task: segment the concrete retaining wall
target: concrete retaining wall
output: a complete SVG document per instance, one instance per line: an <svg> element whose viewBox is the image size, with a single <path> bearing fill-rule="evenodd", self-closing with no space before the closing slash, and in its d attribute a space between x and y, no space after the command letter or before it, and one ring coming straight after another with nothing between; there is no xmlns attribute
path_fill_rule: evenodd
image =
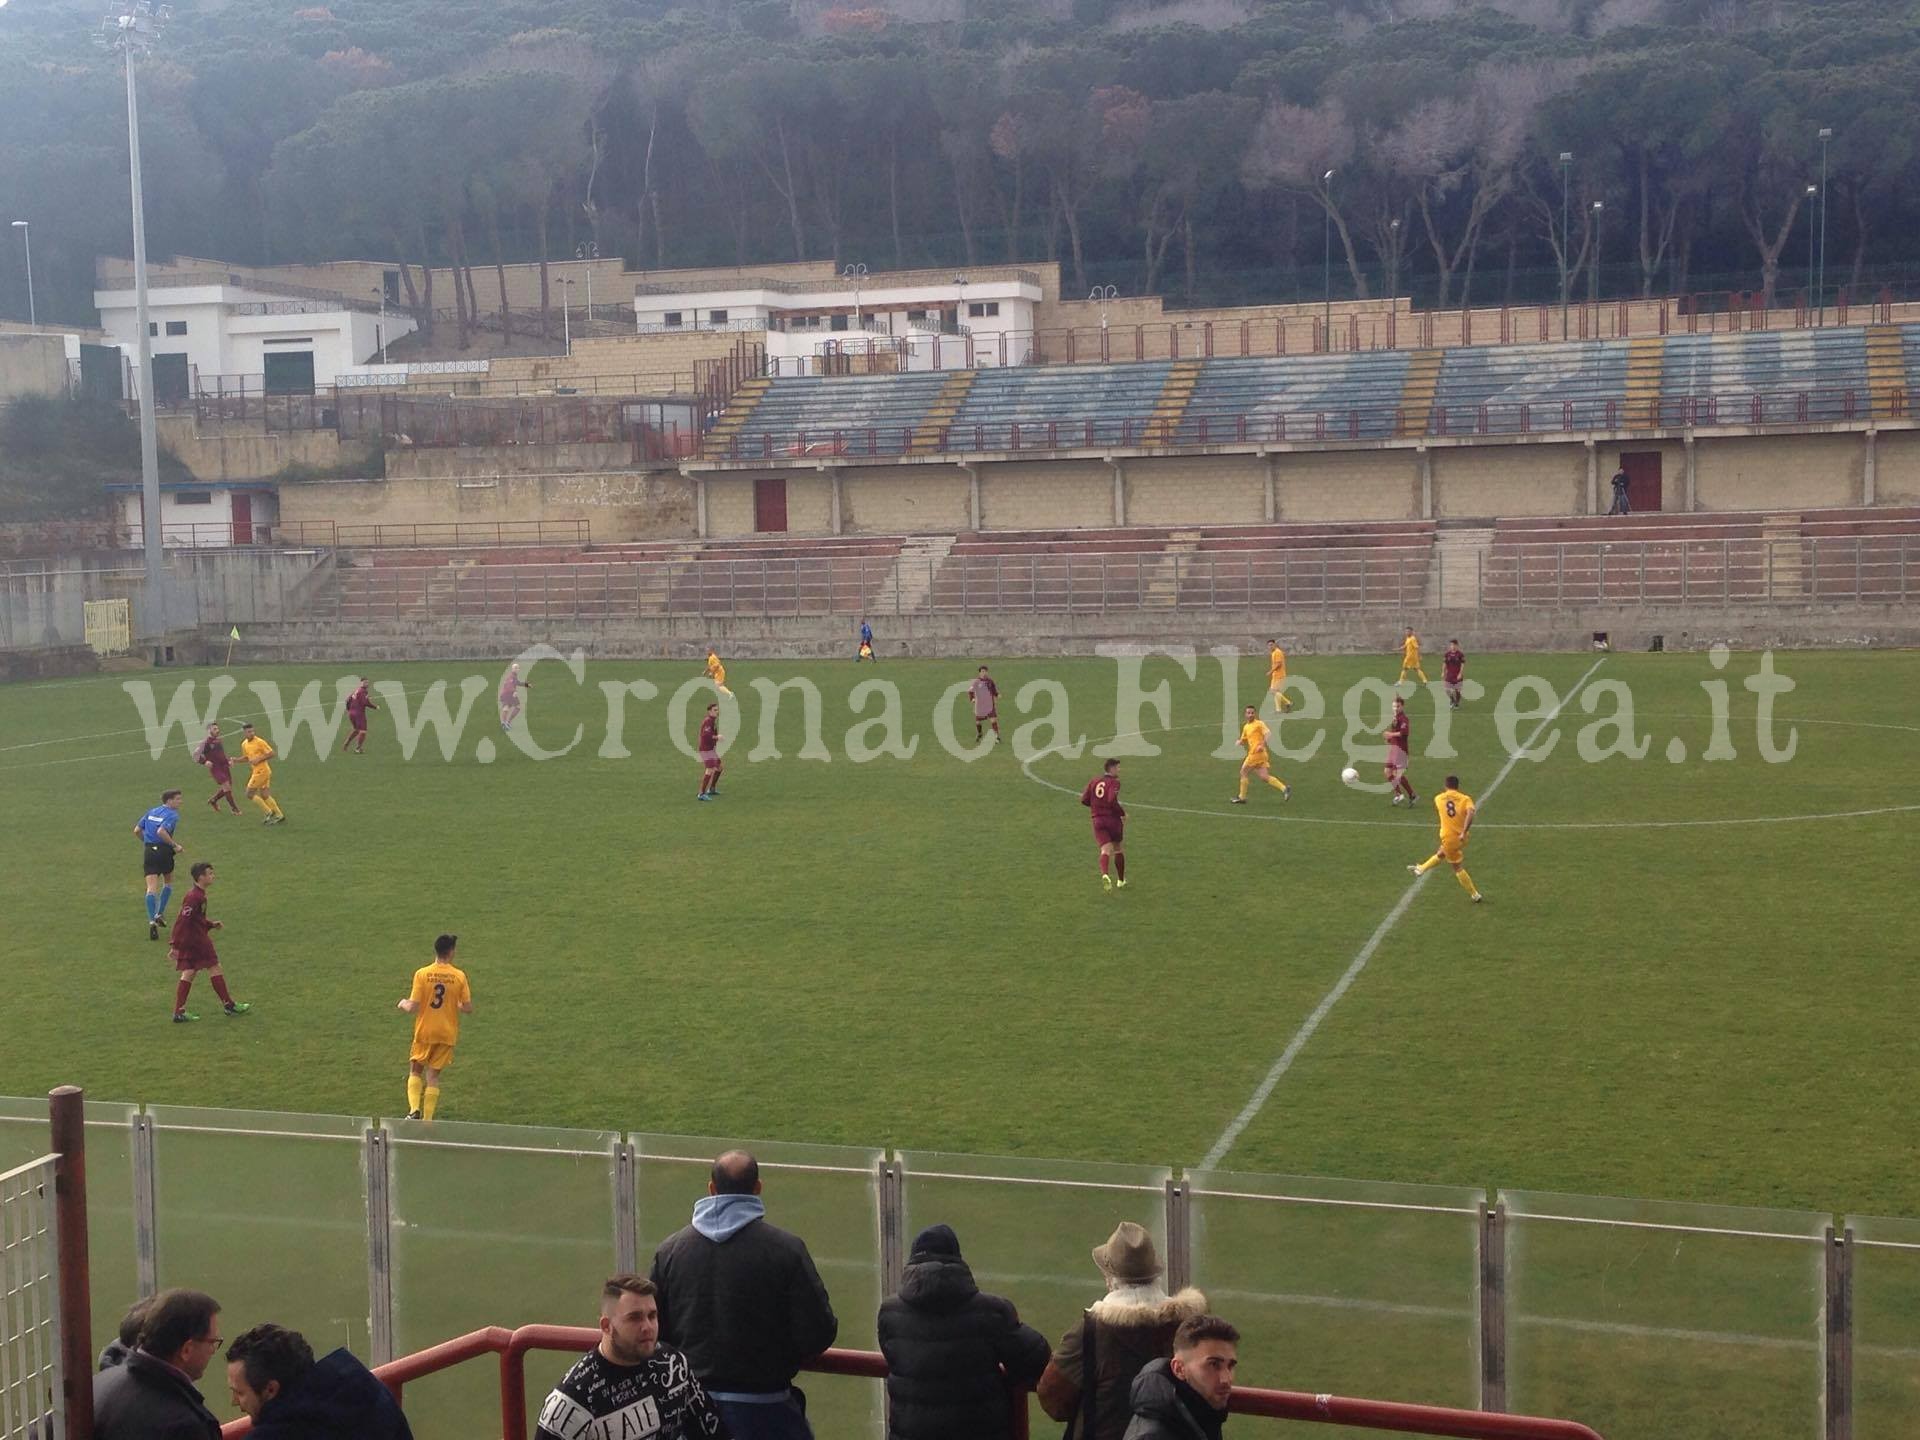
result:
<svg viewBox="0 0 1920 1440"><path fill-rule="evenodd" d="M1262 653L1268 636L1284 635L1298 654L1390 653L1409 623L1425 634L1437 655L1440 637L1458 637L1469 653L1590 650L1593 632L1607 631L1616 650L1646 650L1658 634L1670 650L1702 649L1721 641L1739 648L1882 648L1920 645L1920 608L1892 606L1709 609L1617 607L1504 614L1448 610L1257 613L1232 618L1163 611L1022 615L945 615L883 618L875 642L882 659L905 657L1047 656L1093 653L1099 645L1130 642L1199 647L1229 645ZM648 621L593 622L417 621L353 625L300 621L248 631L234 658L251 662L489 659L509 656L537 642L599 658L696 658L710 641L730 660L846 658L855 622L846 617L746 619L664 618Z"/></svg>

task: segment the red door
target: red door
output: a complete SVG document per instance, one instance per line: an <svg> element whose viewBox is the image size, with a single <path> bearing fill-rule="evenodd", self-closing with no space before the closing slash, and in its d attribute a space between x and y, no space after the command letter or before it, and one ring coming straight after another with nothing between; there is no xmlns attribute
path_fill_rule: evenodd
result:
<svg viewBox="0 0 1920 1440"><path fill-rule="evenodd" d="M251 493L236 490L231 496L232 512L232 543L237 546L253 544L253 528L251 508Z"/></svg>
<svg viewBox="0 0 1920 1440"><path fill-rule="evenodd" d="M788 528L785 477L756 478L755 485L755 529L761 532L785 532Z"/></svg>
<svg viewBox="0 0 1920 1440"><path fill-rule="evenodd" d="M1628 478L1628 500L1631 512L1635 514L1659 512L1662 508L1661 451L1621 452L1620 463Z"/></svg>

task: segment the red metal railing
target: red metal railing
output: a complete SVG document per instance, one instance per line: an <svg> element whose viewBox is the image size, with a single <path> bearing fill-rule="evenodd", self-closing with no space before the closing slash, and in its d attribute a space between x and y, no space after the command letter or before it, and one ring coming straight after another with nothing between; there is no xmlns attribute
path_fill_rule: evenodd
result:
<svg viewBox="0 0 1920 1440"><path fill-rule="evenodd" d="M1593 1429L1573 1421L1287 1391L1235 1388L1229 1407L1231 1413L1425 1435L1461 1437L1465 1440L1602 1440ZM503 1440L527 1440L524 1356L534 1350L584 1353L600 1341L597 1328L531 1324L511 1331L496 1326L478 1330L375 1368L374 1372L400 1400L406 1383L491 1353L499 1355ZM815 1373L879 1379L887 1375L886 1363L879 1353L831 1348L803 1368ZM1010 1386L1008 1398L1012 1440L1026 1440L1030 1433L1026 1390ZM238 1440L251 1429L251 1421L243 1417L222 1426L223 1440Z"/></svg>

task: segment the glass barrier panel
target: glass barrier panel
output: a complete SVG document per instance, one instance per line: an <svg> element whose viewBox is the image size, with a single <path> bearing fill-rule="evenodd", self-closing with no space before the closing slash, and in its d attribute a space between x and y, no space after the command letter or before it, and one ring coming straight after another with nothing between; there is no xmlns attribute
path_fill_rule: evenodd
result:
<svg viewBox="0 0 1920 1440"><path fill-rule="evenodd" d="M88 1231L93 1347L96 1352L115 1336L121 1316L139 1295L134 1214L130 1124L139 1107L126 1103L86 1101L84 1105L88 1192ZM47 1099L0 1097L0 1170L10 1169L51 1152Z"/></svg>
<svg viewBox="0 0 1920 1440"><path fill-rule="evenodd" d="M839 1322L836 1346L867 1350L877 1349L876 1314L882 1295L878 1173L886 1152L861 1148L632 1133L629 1138L636 1151L636 1193L639 1230L639 1269L648 1273L658 1244L691 1222L693 1205L707 1190L714 1158L733 1147L751 1150L760 1166L768 1222L805 1239ZM823 1436L878 1436L884 1427L883 1384L850 1377L804 1376L799 1381L816 1434Z"/></svg>
<svg viewBox="0 0 1920 1440"><path fill-rule="evenodd" d="M1507 1212L1508 1373L1510 1409L1579 1420L1615 1440L1667 1440L1676 1435L1739 1435L1744 1440L1812 1440L1823 1433L1823 1336L1825 1214L1502 1191Z"/></svg>
<svg viewBox="0 0 1920 1440"><path fill-rule="evenodd" d="M153 1125L158 1277L161 1287L184 1286L208 1291L222 1303L224 1332L230 1337L256 1324L270 1322L298 1330L321 1356L342 1345L370 1360L367 1237L363 1134L370 1121L355 1118L160 1106L147 1111Z"/></svg>
<svg viewBox="0 0 1920 1440"><path fill-rule="evenodd" d="M975 1156L923 1151L899 1156L904 1172L903 1255L919 1230L940 1222L952 1226L980 1288L1013 1300L1021 1316L1057 1348L1067 1331L1080 1327L1083 1310L1106 1292L1105 1280L1090 1256L1123 1220L1138 1223L1152 1234L1163 1264L1167 1254L1165 1188L1172 1170L1147 1166ZM1036 1400L1030 1408L1034 1435L1046 1435L1057 1425L1041 1412Z"/></svg>
<svg viewBox="0 0 1920 1440"><path fill-rule="evenodd" d="M394 1333L396 1354L408 1353L488 1325L595 1322L601 1286L614 1264L614 1133L439 1121L390 1120L382 1123L390 1142ZM418 1440L464 1440L498 1430L498 1363L477 1361L408 1386L408 1410ZM574 1357L547 1352L529 1356L526 1374L530 1416Z"/></svg>
<svg viewBox="0 0 1920 1440"><path fill-rule="evenodd" d="M1240 1379L1248 1385L1470 1408L1479 1405L1478 1278L1481 1190L1218 1172L1190 1172L1193 1274L1214 1309L1242 1330Z"/></svg>
<svg viewBox="0 0 1920 1440"><path fill-rule="evenodd" d="M1849 1216L1845 1223L1852 1232L1853 1406L1855 1440L1909 1440L1920 1412L1920 1220Z"/></svg>

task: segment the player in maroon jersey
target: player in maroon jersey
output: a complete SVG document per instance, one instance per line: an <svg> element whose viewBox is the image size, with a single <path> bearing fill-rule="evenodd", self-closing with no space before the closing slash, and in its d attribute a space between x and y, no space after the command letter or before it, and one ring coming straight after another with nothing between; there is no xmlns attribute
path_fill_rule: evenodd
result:
<svg viewBox="0 0 1920 1440"><path fill-rule="evenodd" d="M1123 840L1125 811L1119 801L1120 779L1118 774L1119 758L1109 758L1104 763L1102 774L1089 782L1083 790L1079 802L1091 809L1094 839L1099 847L1099 865L1103 886L1109 891L1126 886Z"/></svg>
<svg viewBox="0 0 1920 1440"><path fill-rule="evenodd" d="M702 801L719 797L718 784L723 768L718 749L720 738L718 731L718 705L716 701L708 706L701 724L698 749L703 768L701 784L696 799Z"/></svg>
<svg viewBox="0 0 1920 1440"><path fill-rule="evenodd" d="M230 762L220 737L220 726L215 723L209 725L206 737L195 749L193 757L196 762L206 767L216 784L216 790L207 802L210 808L218 812L220 799L224 796L233 814L240 814L233 794Z"/></svg>
<svg viewBox="0 0 1920 1440"><path fill-rule="evenodd" d="M1410 806L1417 798L1406 773L1409 765L1411 742L1410 720L1401 697L1396 696L1393 701L1394 711L1388 727L1383 733L1388 743L1388 756L1384 768L1387 781L1392 785L1391 802L1397 806L1404 802Z"/></svg>
<svg viewBox="0 0 1920 1440"><path fill-rule="evenodd" d="M1465 658L1457 639L1450 639L1447 648L1443 653L1443 675L1444 687L1450 708L1458 709L1461 703L1461 688Z"/></svg>
<svg viewBox="0 0 1920 1440"><path fill-rule="evenodd" d="M1001 735L997 714L998 687L989 674L987 666L983 665L978 668L977 677L968 687L976 723L976 741L983 739L984 727L990 725L996 737Z"/></svg>
<svg viewBox="0 0 1920 1440"><path fill-rule="evenodd" d="M367 726L367 711L381 708L371 700L367 681L361 676L357 687L346 700L346 712L352 730L343 747L342 754L351 749L358 753L363 753L368 731Z"/></svg>
<svg viewBox="0 0 1920 1440"><path fill-rule="evenodd" d="M193 882L170 933L169 958L174 961L179 976L172 1018L175 1023L191 1022L200 1018L185 1009L195 974L205 971L228 1017L249 1014L252 1005L235 1001L230 994L210 933L223 928L222 922L211 920L207 913L207 890L216 878L212 863L196 862L189 871Z"/></svg>

